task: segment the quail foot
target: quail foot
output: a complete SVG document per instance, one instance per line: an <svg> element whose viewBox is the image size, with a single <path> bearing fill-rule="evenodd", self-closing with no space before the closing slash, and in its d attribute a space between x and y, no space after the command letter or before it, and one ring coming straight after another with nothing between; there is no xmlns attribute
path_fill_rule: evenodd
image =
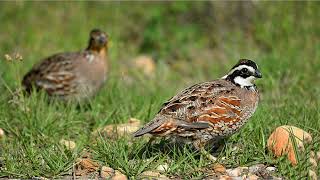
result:
<svg viewBox="0 0 320 180"><path fill-rule="evenodd" d="M240 130L242 126L246 123L256 110L259 100L259 93L253 81L257 78L261 78L262 76L255 62L247 59L241 59L225 76L220 79L199 83L185 89L172 98L168 101L164 103L160 110L150 122L133 134L136 137L146 134L150 134L155 137L159 136L182 140L183 142L192 143L198 151L205 154L211 160L215 162L216 158L207 152L204 148L207 143L216 144L221 140L230 136Z"/></svg>

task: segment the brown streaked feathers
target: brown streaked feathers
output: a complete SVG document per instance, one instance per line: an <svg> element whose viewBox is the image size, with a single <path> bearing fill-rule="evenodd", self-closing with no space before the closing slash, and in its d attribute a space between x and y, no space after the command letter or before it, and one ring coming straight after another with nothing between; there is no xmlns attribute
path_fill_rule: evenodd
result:
<svg viewBox="0 0 320 180"><path fill-rule="evenodd" d="M45 90L49 96L58 98L64 100L80 100L89 98L95 94L102 86L106 80L107 66L107 37L104 32L95 29L91 31L88 47L84 51L65 53L59 53L44 59L38 64L33 67L24 77L22 83L26 91L30 93L34 87L37 90Z"/></svg>
<svg viewBox="0 0 320 180"><path fill-rule="evenodd" d="M246 87L242 87L224 78L222 79L196 84L182 91L165 103L163 105L158 113L153 120L148 123L143 127L133 134L136 137L141 136L147 133L156 136L163 136L189 138L192 141L202 140L201 141L205 142L213 140L214 141L231 135L240 129L253 114L257 106L259 99L259 95L255 86ZM244 77L247 75L236 71L232 71ZM239 61L238 66L243 65ZM258 79L262 74L258 72L259 76Z"/></svg>

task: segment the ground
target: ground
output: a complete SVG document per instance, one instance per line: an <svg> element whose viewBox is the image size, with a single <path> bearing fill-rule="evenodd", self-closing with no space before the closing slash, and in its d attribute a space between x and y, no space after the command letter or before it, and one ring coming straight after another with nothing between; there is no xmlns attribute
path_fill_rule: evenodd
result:
<svg viewBox="0 0 320 180"><path fill-rule="evenodd" d="M147 138L134 139L125 137L116 140L91 134L97 129L111 124L123 123L132 117L148 122L155 115L162 103L184 88L195 83L221 77L241 58L248 58L256 61L264 77L256 82L261 94L261 101L254 115L242 130L227 140L218 157L226 157L219 162L228 168L261 164L278 167L277 175L291 179L298 179L306 177L310 166L306 160L309 154L300 156L301 163L293 168L285 158L275 159L271 153L266 150L266 141L271 132L279 125L293 125L304 129L313 135L314 143L306 148L319 150L320 112L320 22L319 3L315 2L243 2L225 3L221 2L165 3L102 2L98 3L86 2L1 2L0 11L0 75L0 127L6 132L0 143L0 177L20 178L43 177L58 177L69 175L77 158L81 156L84 148L90 149L94 160L118 170L130 178L137 178L143 171L152 170L162 163L167 163L169 168L163 175L185 178L202 178L206 176L204 169L212 163L189 147L175 148L167 151L162 148L167 142L163 141L141 153L146 148ZM34 94L30 97L23 97L15 91L20 89L22 77L35 62L53 53L83 49L86 45L89 31L97 27L105 30L110 36L109 56L111 65L108 82L95 98L87 106L67 105L56 102L48 103L44 94ZM146 76L131 65L133 59L142 54L152 56L156 62L156 69L153 76ZM73 140L76 144L76 149L70 151L58 142L62 139ZM17 52L23 57L22 61L6 61L5 54L12 55ZM320 174L319 166L315 171Z"/></svg>

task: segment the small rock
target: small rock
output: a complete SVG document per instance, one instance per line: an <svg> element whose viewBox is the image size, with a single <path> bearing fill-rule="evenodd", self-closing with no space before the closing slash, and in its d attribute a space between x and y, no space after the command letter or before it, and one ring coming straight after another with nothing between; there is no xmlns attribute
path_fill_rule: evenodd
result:
<svg viewBox="0 0 320 180"><path fill-rule="evenodd" d="M311 143L312 139L312 136L308 133L301 129L293 126L289 126L285 125L286 126L281 126L275 129L275 130L270 136L268 140L267 145L268 149L277 157L288 154L288 159L291 161L292 165L297 165L297 160L295 154L294 146L291 137L294 137L295 140L299 151L304 151L304 143Z"/></svg>
<svg viewBox="0 0 320 180"><path fill-rule="evenodd" d="M212 168L214 171L214 172L219 173L225 173L226 172L226 168L222 165L218 163L217 163L213 165Z"/></svg>
<svg viewBox="0 0 320 180"><path fill-rule="evenodd" d="M127 180L127 176L121 173L120 171L116 170L115 173L115 175L110 179L115 180Z"/></svg>
<svg viewBox="0 0 320 180"><path fill-rule="evenodd" d="M268 167L267 166L266 171L271 172L275 172L276 170L276 168L274 167Z"/></svg>
<svg viewBox="0 0 320 180"><path fill-rule="evenodd" d="M318 151L316 155L316 158L319 163L320 161L320 151Z"/></svg>
<svg viewBox="0 0 320 180"><path fill-rule="evenodd" d="M315 169L317 168L317 163L315 159L314 158L310 158L309 161L312 167Z"/></svg>
<svg viewBox="0 0 320 180"><path fill-rule="evenodd" d="M248 178L250 180L258 180L259 178L257 175L253 174L251 175L249 175Z"/></svg>
<svg viewBox="0 0 320 180"><path fill-rule="evenodd" d="M242 171L241 170L240 168L236 168L234 169L227 169L226 171L229 176L236 177L241 176Z"/></svg>
<svg viewBox="0 0 320 180"><path fill-rule="evenodd" d="M265 170L265 165L263 164L257 164L255 165L254 165L250 167L249 168L249 173L254 174L256 174L260 172Z"/></svg>
<svg viewBox="0 0 320 180"><path fill-rule="evenodd" d="M311 180L317 180L317 175L314 171L310 170L309 171L309 176Z"/></svg>
<svg viewBox="0 0 320 180"><path fill-rule="evenodd" d="M225 175L221 175L219 178L219 180L233 180L233 178L229 177L231 176Z"/></svg>
<svg viewBox="0 0 320 180"><path fill-rule="evenodd" d="M310 151L310 158L311 158L315 159L315 155L314 151Z"/></svg>
<svg viewBox="0 0 320 180"><path fill-rule="evenodd" d="M92 134L98 135L99 132L106 135L106 136L111 137L115 137L115 135L122 136L129 134L131 134L136 131L140 128L140 120L134 118L130 118L128 122L129 123L118 124L114 124L105 126L104 128L99 128Z"/></svg>
<svg viewBox="0 0 320 180"><path fill-rule="evenodd" d="M0 139L4 137L5 135L5 134L4 130L0 128Z"/></svg>
<svg viewBox="0 0 320 180"><path fill-rule="evenodd" d="M134 67L135 67L143 72L144 74L149 76L154 74L156 68L155 61L151 58L153 57L143 55L141 56L139 56L134 59L133 60Z"/></svg>
<svg viewBox="0 0 320 180"><path fill-rule="evenodd" d="M93 161L92 159L88 158L79 158L78 157L77 162L75 166L75 174L78 176L83 176L96 171L99 169L99 165L98 163Z"/></svg>
<svg viewBox="0 0 320 180"><path fill-rule="evenodd" d="M169 166L168 165L166 162L165 164L159 165L156 169L161 172L163 172L167 171Z"/></svg>
<svg viewBox="0 0 320 180"><path fill-rule="evenodd" d="M146 171L142 173L141 176L150 177L160 177L161 174L159 172L151 171Z"/></svg>
<svg viewBox="0 0 320 180"><path fill-rule="evenodd" d="M115 170L109 167L105 166L104 165L101 169L100 176L105 179L108 179L115 175Z"/></svg>
<svg viewBox="0 0 320 180"><path fill-rule="evenodd" d="M70 150L74 150L76 146L76 143L73 141L62 139L59 141L60 144L66 147L66 149Z"/></svg>

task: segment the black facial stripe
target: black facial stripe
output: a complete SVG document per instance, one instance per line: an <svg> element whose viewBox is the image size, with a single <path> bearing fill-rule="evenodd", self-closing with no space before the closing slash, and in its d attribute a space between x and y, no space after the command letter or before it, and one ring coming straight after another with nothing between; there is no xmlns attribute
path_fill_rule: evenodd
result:
<svg viewBox="0 0 320 180"><path fill-rule="evenodd" d="M252 73L251 71L247 71L245 74L243 71L239 70L235 70L233 73L228 75L226 79L232 82L233 83L235 83L234 79L237 77L239 77L239 76L243 78L247 78L254 75Z"/></svg>

